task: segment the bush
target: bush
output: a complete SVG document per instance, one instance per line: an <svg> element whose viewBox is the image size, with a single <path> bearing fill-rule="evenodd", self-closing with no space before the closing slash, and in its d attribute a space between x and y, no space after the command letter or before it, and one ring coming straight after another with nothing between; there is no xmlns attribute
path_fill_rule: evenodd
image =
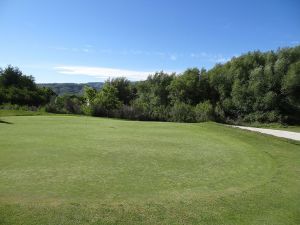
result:
<svg viewBox="0 0 300 225"><path fill-rule="evenodd" d="M61 112L60 111L56 105L52 103L50 103L45 106L45 111L51 113L63 113Z"/></svg>
<svg viewBox="0 0 300 225"><path fill-rule="evenodd" d="M216 119L216 121L221 122L225 122L226 120L225 113L220 103L218 102L216 105L214 112Z"/></svg>
<svg viewBox="0 0 300 225"><path fill-rule="evenodd" d="M267 112L257 112L246 115L243 119L243 122L250 123L272 123L277 122L281 123L282 121L282 119L280 115L277 111L269 111Z"/></svg>
<svg viewBox="0 0 300 225"><path fill-rule="evenodd" d="M206 101L201 103L200 103L196 105L195 110L195 118L196 122L201 122L213 120L214 116L214 112L212 104L211 105L210 101Z"/></svg>
<svg viewBox="0 0 300 225"><path fill-rule="evenodd" d="M24 105L22 106L15 104L5 103L7 104L4 104L0 105L0 109L7 110L16 110L31 111L40 111L42 108L41 107L31 106Z"/></svg>
<svg viewBox="0 0 300 225"><path fill-rule="evenodd" d="M133 106L123 105L120 108L113 111L113 117L125 119L134 120L142 120L143 116L142 110L139 109Z"/></svg>
<svg viewBox="0 0 300 225"><path fill-rule="evenodd" d="M66 95L62 96L59 96L51 99L50 103L49 103L45 106L45 110L46 112L57 113L63 113L78 114L82 114L83 112L83 107L84 103L82 97L80 97L73 95Z"/></svg>
<svg viewBox="0 0 300 225"><path fill-rule="evenodd" d="M181 102L176 102L172 108L171 109L170 115L171 117L171 121L178 122L195 122L195 116L194 109L191 105Z"/></svg>
<svg viewBox="0 0 300 225"><path fill-rule="evenodd" d="M107 117L109 116L109 112L103 105L99 104L94 104L90 106L90 111L92 116Z"/></svg>

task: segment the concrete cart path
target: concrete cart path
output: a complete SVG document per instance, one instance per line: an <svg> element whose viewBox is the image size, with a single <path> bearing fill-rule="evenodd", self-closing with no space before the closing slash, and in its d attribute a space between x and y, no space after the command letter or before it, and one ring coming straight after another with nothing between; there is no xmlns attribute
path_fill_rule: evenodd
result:
<svg viewBox="0 0 300 225"><path fill-rule="evenodd" d="M259 128L250 127L238 126L231 126L234 127L257 132L272 135L278 137L280 137L294 140L299 141L300 141L300 133L288 131L280 130L269 129Z"/></svg>

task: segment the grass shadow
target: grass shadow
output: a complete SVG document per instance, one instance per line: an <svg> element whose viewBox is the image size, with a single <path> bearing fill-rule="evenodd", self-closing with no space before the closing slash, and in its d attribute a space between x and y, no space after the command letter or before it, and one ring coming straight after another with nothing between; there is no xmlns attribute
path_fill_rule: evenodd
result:
<svg viewBox="0 0 300 225"><path fill-rule="evenodd" d="M13 124L13 123L5 121L0 119L0 123L9 124Z"/></svg>

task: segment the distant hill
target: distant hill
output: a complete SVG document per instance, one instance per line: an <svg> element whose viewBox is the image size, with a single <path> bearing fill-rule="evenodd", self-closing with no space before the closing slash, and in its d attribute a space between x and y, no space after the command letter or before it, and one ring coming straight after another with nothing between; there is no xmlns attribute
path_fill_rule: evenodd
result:
<svg viewBox="0 0 300 225"><path fill-rule="evenodd" d="M103 86L103 82L91 82L87 83L46 83L42 83L38 84L38 86L43 87L48 87L52 89L55 93L59 95L70 94L79 94L79 95L83 94L84 85L85 86L89 86L98 90Z"/></svg>

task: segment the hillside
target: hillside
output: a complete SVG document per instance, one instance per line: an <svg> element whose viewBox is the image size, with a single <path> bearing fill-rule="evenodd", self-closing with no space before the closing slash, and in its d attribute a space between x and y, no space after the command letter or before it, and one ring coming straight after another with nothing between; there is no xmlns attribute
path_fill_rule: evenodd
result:
<svg viewBox="0 0 300 225"><path fill-rule="evenodd" d="M42 83L38 84L38 86L43 87L47 87L52 89L55 93L59 95L70 94L77 94L81 95L83 92L84 86L89 86L96 89L97 90L101 89L102 85L103 87L103 82L91 82L87 83L46 83Z"/></svg>

